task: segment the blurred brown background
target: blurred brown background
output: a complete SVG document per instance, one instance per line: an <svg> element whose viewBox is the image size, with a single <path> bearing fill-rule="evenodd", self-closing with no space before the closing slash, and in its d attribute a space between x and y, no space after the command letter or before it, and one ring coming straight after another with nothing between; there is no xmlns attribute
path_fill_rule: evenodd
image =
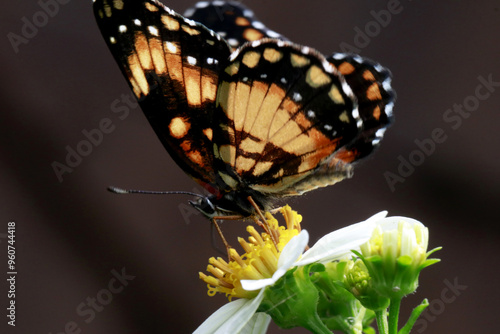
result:
<svg viewBox="0 0 500 334"><path fill-rule="evenodd" d="M182 216L188 199L182 196L118 196L106 192L107 185L156 190L197 190L197 186L174 163L158 141L139 108L130 108L122 98L131 95L95 24L90 1L62 0L50 9L52 16L43 13L46 1L19 1L2 4L0 22L2 74L0 78L2 105L0 128L1 145L0 278L1 327L8 333L73 333L73 322L84 333L189 333L226 301L222 296L208 298L205 285L198 278L198 271L204 271L208 257L217 254L211 246L209 222L199 216ZM313 241L332 230L364 219L386 208L391 215L403 215L419 219L430 228L430 248L443 245L444 249L436 254L443 262L423 271L418 292L403 301L403 322L411 308L427 296L432 306L414 333L493 333L498 327L498 208L500 181L499 174L500 36L500 2L496 0L386 1L245 1L266 25L297 42L329 54L348 44L391 69L398 98L395 110L396 120L377 153L357 168L354 178L294 200L290 204L302 214ZM17 280L16 285L16 328L6 325L7 222L16 221ZM51 165L56 161L65 164L68 146L74 150L86 139L83 132L98 128L103 119L110 119L110 129L99 144L59 181ZM387 172L397 175L402 158L419 165L389 186ZM164 4L181 13L195 2L172 0ZM122 272L134 277L121 290L111 271ZM414 141L427 142L437 130L441 142L427 145L425 154ZM382 26L374 17L389 6L394 12ZM92 311L87 303L97 296L107 304ZM224 223L225 230L242 231L243 223ZM22 30L26 22L37 22L39 31ZM463 116L447 109L464 105ZM13 35L23 36L29 37L12 44ZM476 88L489 79L497 84ZM359 31L369 33L368 39L359 38ZM284 332L272 325L270 333Z"/></svg>

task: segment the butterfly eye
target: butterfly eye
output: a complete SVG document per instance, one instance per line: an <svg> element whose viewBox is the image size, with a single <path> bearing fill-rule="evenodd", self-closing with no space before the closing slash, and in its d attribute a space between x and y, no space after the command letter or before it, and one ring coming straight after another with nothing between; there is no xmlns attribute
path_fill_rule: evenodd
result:
<svg viewBox="0 0 500 334"><path fill-rule="evenodd" d="M190 204L198 210L204 215L209 218L216 216L217 212L216 208L215 207L209 199L208 197L202 197L195 201L189 201Z"/></svg>

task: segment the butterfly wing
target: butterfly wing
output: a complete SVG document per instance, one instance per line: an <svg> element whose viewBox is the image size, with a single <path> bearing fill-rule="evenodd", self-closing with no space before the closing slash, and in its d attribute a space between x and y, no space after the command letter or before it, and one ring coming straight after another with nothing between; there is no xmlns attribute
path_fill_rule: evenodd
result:
<svg viewBox="0 0 500 334"><path fill-rule="evenodd" d="M244 43L263 39L264 38L274 38L286 41L287 38L269 29L255 17L254 13L240 2L234 1L216 1L212 2L202 1L185 11L184 16L193 20L201 23L218 34L225 39L234 50L244 44Z"/></svg>
<svg viewBox="0 0 500 334"><path fill-rule="evenodd" d="M278 197L297 194L334 183L350 175L350 167L342 156L334 156L338 151L353 141L362 130L363 125L357 109L357 102L351 90L337 70L317 51L288 42L269 39L246 44L231 56L231 62L222 73L216 102L223 112L217 133L226 135L217 137L215 157L232 168L240 179L232 181L225 174L226 183L243 184L256 191Z"/></svg>
<svg viewBox="0 0 500 334"><path fill-rule="evenodd" d="M367 156L373 152L379 144L387 127L393 122L392 109L394 104L395 94L391 86L391 72L375 62L357 55L339 53L335 53L326 59L344 78L347 84L353 92L358 105L358 110L362 123L362 128L349 144L339 148L331 158L328 164L320 165L316 172L301 185L295 184L299 191L314 189L313 183L323 186L334 182L338 176L337 170L347 168L342 174L350 175L350 169L337 162L340 161L352 164ZM233 47L239 46L247 42L261 39L267 37L273 37L287 42L285 37L268 29L256 19L253 12L238 2L199 2L196 6L187 10L186 14L226 37L231 39ZM246 35L245 29L249 29Z"/></svg>
<svg viewBox="0 0 500 334"><path fill-rule="evenodd" d="M395 97L395 93L391 86L391 75L390 71L379 64L366 58L353 54L335 53L326 59L334 65L343 76L355 94L358 104L359 113L363 122L363 131L361 131L355 140L345 147L344 154L348 154L354 162L367 156L373 152L379 144L387 127L393 122L393 109Z"/></svg>
<svg viewBox="0 0 500 334"><path fill-rule="evenodd" d="M225 67L231 50L222 38L202 25L184 18L155 0L134 1L130 0L95 0L94 11L97 22L109 48L140 104L143 111L161 142L179 166L188 174L203 185L213 185L215 177L213 166L212 139L212 128L214 109L220 70Z"/></svg>

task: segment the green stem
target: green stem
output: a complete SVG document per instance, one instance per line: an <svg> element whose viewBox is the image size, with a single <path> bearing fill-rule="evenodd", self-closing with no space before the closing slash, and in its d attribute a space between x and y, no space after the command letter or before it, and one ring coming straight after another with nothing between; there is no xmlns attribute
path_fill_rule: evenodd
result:
<svg viewBox="0 0 500 334"><path fill-rule="evenodd" d="M363 319L366 313L366 308L362 307L361 306L358 315L356 316L354 324L352 329L352 333L355 334L362 334L363 328Z"/></svg>
<svg viewBox="0 0 500 334"><path fill-rule="evenodd" d="M399 297L395 297L397 298L392 298L390 303L389 310L389 334L397 334L398 332L398 321L401 302L401 298Z"/></svg>
<svg viewBox="0 0 500 334"><path fill-rule="evenodd" d="M413 326L418 318L421 314L429 305L428 299L424 299L421 304L414 308L411 314L409 319L405 325L399 332L399 334L409 334Z"/></svg>
<svg viewBox="0 0 500 334"><path fill-rule="evenodd" d="M386 334L390 333L388 331L387 312L387 308L383 310L375 311L377 325L379 332L379 334Z"/></svg>

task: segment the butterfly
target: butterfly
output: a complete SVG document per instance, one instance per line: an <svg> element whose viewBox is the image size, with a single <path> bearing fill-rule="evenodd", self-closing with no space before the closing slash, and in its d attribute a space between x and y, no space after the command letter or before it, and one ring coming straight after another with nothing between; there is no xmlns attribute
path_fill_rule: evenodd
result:
<svg viewBox="0 0 500 334"><path fill-rule="evenodd" d="M182 16L155 0L94 0L94 11L97 23L108 46L156 134L173 159L182 169L211 194L190 203L212 221L224 217L253 217L258 211L271 209L276 199L299 195L317 188L328 186L351 176L356 162L370 154L378 145L391 121L395 94L391 89L391 73L379 64L356 55L337 53L327 57L310 47L298 45L264 26L249 9L237 2L207 1L199 2Z"/></svg>

